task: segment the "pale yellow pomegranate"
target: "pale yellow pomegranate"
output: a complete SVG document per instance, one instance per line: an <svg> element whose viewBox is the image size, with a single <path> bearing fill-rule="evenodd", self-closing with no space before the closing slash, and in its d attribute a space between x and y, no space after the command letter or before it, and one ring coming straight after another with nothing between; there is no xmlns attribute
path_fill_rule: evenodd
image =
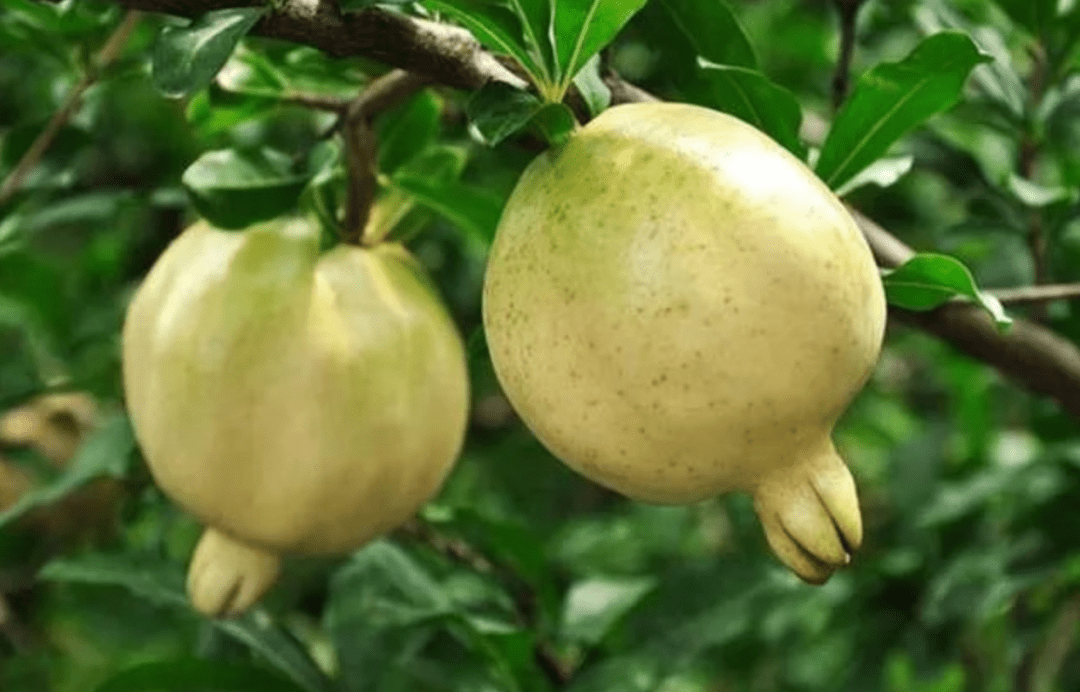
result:
<svg viewBox="0 0 1080 692"><path fill-rule="evenodd" d="M636 104L613 107L573 135L565 145L542 154L524 173L505 208L490 255L484 288L483 317L494 369L510 401L531 430L558 457L585 476L632 498L653 503L690 503L733 490L750 491L774 552L803 579L819 584L848 561L863 536L854 480L830 441L835 422L871 374L882 344L886 307L882 285L868 246L839 200L801 162L755 128L719 112L683 104Z"/></svg>
<svg viewBox="0 0 1080 692"><path fill-rule="evenodd" d="M466 424L468 385L463 345L453 323L415 260L401 246L389 244L369 248L341 245L319 256L317 226L305 220L269 223L240 232L218 231L201 222L186 230L161 256L131 302L123 332L123 370L127 403L135 433L155 480L165 492L209 527L193 556L187 587L195 607L210 615L238 614L257 600L277 576L281 553L337 553L352 550L403 522L437 491L460 451Z"/></svg>

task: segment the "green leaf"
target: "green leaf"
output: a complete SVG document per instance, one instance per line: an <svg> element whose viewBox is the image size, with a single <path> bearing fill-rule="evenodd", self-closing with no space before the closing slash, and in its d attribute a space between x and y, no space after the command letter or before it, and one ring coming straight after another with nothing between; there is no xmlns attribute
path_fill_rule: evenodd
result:
<svg viewBox="0 0 1080 692"><path fill-rule="evenodd" d="M531 93L500 82L487 84L475 93L465 105L471 133L480 141L490 146L494 146L509 136L525 128L543 103Z"/></svg>
<svg viewBox="0 0 1080 692"><path fill-rule="evenodd" d="M981 51L991 56L992 60L977 66L971 71L971 79L981 92L994 102L1000 104L1019 125L1024 112L1027 95L1026 87L1013 62L1012 54L1001 33L993 27L976 25L944 0L928 0L919 5L915 12L915 20L924 33L929 35L948 30L956 30L967 34Z"/></svg>
<svg viewBox="0 0 1080 692"><path fill-rule="evenodd" d="M858 188L871 184L881 187L887 187L893 185L910 170L913 162L913 156L899 156L878 159L842 186L836 190L836 195L843 196Z"/></svg>
<svg viewBox="0 0 1080 692"><path fill-rule="evenodd" d="M549 83L557 76L557 68L550 38L555 0L504 0L517 16L522 26L525 45L543 70L543 79Z"/></svg>
<svg viewBox="0 0 1080 692"><path fill-rule="evenodd" d="M39 574L41 580L120 587L153 603L190 610L184 584L184 573L180 565L152 556L130 553L89 553L76 556L55 559L44 566ZM262 611L231 620L213 620L212 624L230 637L244 644L308 692L330 692L331 684L301 645L281 628L270 621Z"/></svg>
<svg viewBox="0 0 1080 692"><path fill-rule="evenodd" d="M470 240L485 248L490 245L501 213L501 198L492 192L454 180L440 180L425 176L400 175L394 177L393 184L413 197L417 203L437 213L462 230Z"/></svg>
<svg viewBox="0 0 1080 692"><path fill-rule="evenodd" d="M712 64L699 58L699 75L693 86L689 89L691 100L703 105L726 112L760 129L801 159L805 159L806 147L798 137L802 118L802 111L795 97L790 92L771 81L759 72L745 68Z"/></svg>
<svg viewBox="0 0 1080 692"><path fill-rule="evenodd" d="M1010 172L1006 181L1006 186L1009 191L1026 206L1033 207L1043 207L1062 202L1073 201L1077 196L1077 190L1072 188L1057 185L1053 186L1044 185L1028 180Z"/></svg>
<svg viewBox="0 0 1080 692"><path fill-rule="evenodd" d="M545 141L554 146L558 146L565 142L579 126L573 113L568 106L562 103L548 103L542 105L534 114L529 124L536 129Z"/></svg>
<svg viewBox="0 0 1080 692"><path fill-rule="evenodd" d="M608 108L611 102L611 91L603 81L600 74L600 60L598 55L592 57L572 81L581 94L589 109L591 115L595 117Z"/></svg>
<svg viewBox="0 0 1080 692"><path fill-rule="evenodd" d="M664 6L676 24L690 42L699 56L714 64L757 69L757 60L750 42L732 11L723 0L661 0L660 4Z"/></svg>
<svg viewBox="0 0 1080 692"><path fill-rule="evenodd" d="M430 9L447 14L469 30L481 44L494 52L513 56L529 74L536 85L549 82L551 78L537 49L529 50L521 21L512 11L501 4L490 0L423 0L423 4Z"/></svg>
<svg viewBox="0 0 1080 692"><path fill-rule="evenodd" d="M589 644L598 644L619 621L657 586L656 578L650 577L606 578L601 577L579 581L572 586L566 598L562 620L562 634L568 639Z"/></svg>
<svg viewBox="0 0 1080 692"><path fill-rule="evenodd" d="M1013 321L1007 316L1001 303L995 298L979 290L971 273L963 263L949 256L930 253L919 253L899 267L885 274L883 282L888 300L891 304L910 310L921 311L931 310L958 296L972 299L984 308L1001 328Z"/></svg>
<svg viewBox="0 0 1080 692"><path fill-rule="evenodd" d="M253 151L230 149L207 152L188 167L182 177L182 182L191 195L196 208L203 217L220 228L235 229L243 228L257 222L277 217L293 209L301 192L308 181L309 176L292 172L289 157L268 148Z"/></svg>
<svg viewBox="0 0 1080 692"><path fill-rule="evenodd" d="M379 147L379 171L390 174L411 158L427 148L438 137L440 120L440 105L438 100L429 90L424 90L404 105L382 115L377 122L377 139Z"/></svg>
<svg viewBox="0 0 1080 692"><path fill-rule="evenodd" d="M559 71L558 78L560 89L556 95L560 99L569 83L592 57L615 38L618 33L634 14L644 6L646 0L552 0L554 4L554 18L551 35Z"/></svg>
<svg viewBox="0 0 1080 692"><path fill-rule="evenodd" d="M209 84L231 55L240 40L267 11L267 7L244 7L209 12L186 27L167 27L162 30L154 46L152 56L152 75L155 86L164 94L171 97L181 97L203 88Z"/></svg>
<svg viewBox="0 0 1080 692"><path fill-rule="evenodd" d="M860 78L852 94L837 116L828 134L816 167L817 174L833 189L838 188L887 151L896 140L932 115L955 104L971 69L987 59L966 35L956 32L943 32L926 38L903 60L897 63L883 63L873 68Z"/></svg>
<svg viewBox="0 0 1080 692"><path fill-rule="evenodd" d="M0 528L34 509L61 499L73 491L98 478L123 478L128 472L135 447L134 437L127 417L122 414L116 414L91 433L79 448L74 458L61 474L46 484L26 494L0 514Z"/></svg>
<svg viewBox="0 0 1080 692"><path fill-rule="evenodd" d="M220 692L305 692L303 688L272 670L247 663L216 660L186 659L165 660L139 664L126 669L114 675L96 688L95 692L186 692L194 688L214 690Z"/></svg>

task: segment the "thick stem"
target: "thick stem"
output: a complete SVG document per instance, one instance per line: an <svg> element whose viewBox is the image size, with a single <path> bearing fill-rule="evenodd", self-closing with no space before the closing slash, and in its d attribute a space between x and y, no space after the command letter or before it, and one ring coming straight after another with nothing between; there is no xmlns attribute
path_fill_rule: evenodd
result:
<svg viewBox="0 0 1080 692"><path fill-rule="evenodd" d="M278 555L236 540L211 528L206 528L193 554L189 567L187 581L188 594L194 608L208 617L215 618L234 617L242 614L258 601L279 577L281 565Z"/></svg>

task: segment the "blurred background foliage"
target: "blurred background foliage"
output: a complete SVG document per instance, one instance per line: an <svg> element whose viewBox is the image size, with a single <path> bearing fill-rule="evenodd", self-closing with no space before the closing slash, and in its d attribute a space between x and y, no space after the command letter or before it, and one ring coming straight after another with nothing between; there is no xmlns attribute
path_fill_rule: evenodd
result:
<svg viewBox="0 0 1080 692"><path fill-rule="evenodd" d="M232 158L218 172L188 168L208 152L233 151L256 182L270 168L275 185L306 184L302 205L341 203L340 156L325 133L334 115L294 102L296 93L350 98L385 67L359 59L329 59L313 48L253 37L245 38L215 83L181 99L166 98L155 88L149 62L160 32L178 20L146 14L114 61L104 68L20 188L0 200L0 408L21 415L0 424L6 513L0 519L0 689L14 692L112 690L446 690L701 691L1064 692L1080 689L1080 438L1074 418L930 336L892 323L879 369L836 432L862 495L867 537L852 566L821 587L803 585L770 557L748 498L733 496L690 507L653 507L626 501L569 473L524 430L498 392L480 333L479 291L493 217L536 148L523 140L486 148L471 141L463 113L467 94L435 86L376 119L385 198L400 193L413 202L395 231L431 271L469 344L475 404L465 453L442 493L415 524L346 558L296 560L264 606L242 620L214 623L198 618L185 603L181 576L199 529L150 484L123 414L117 339L127 299L162 249L240 168ZM1079 21L1040 21L1032 7L1073 8L1023 0L866 0L857 15L852 74L905 57L925 34L950 26L966 33L994 60L975 69L960 104L900 141L890 153L913 156L914 164L894 185L859 187L847 199L916 249L949 253L965 261L984 287L1080 281L1080 120ZM94 70L93 57L124 16L123 7L95 0L0 0L0 180L6 178L76 85ZM794 93L805 113L828 121L840 36L837 6L825 0L729 0L766 76ZM674 97L689 55L659 0L652 1L626 27L603 57L624 78L661 96ZM1080 337L1080 309L1060 301L1011 311L1031 315L1071 338ZM265 209L280 188L252 183L246 205ZM40 397L72 390L86 396L78 401ZM203 176L193 193L184 173Z"/></svg>

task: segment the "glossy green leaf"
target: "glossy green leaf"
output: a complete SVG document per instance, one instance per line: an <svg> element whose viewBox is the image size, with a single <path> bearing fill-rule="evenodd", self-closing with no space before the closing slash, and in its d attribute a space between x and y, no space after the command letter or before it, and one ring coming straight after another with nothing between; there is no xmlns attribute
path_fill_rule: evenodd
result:
<svg viewBox="0 0 1080 692"><path fill-rule="evenodd" d="M525 128L543 103L534 95L524 90L502 83L489 83L476 92L467 102L466 113L469 120L470 132L481 142L493 146L515 133Z"/></svg>
<svg viewBox="0 0 1080 692"><path fill-rule="evenodd" d="M260 666L240 662L196 659L175 659L143 663L126 669L111 677L96 688L94 692L187 692L192 689L212 689L216 692L306 692L304 688L272 670Z"/></svg>
<svg viewBox="0 0 1080 692"><path fill-rule="evenodd" d="M428 147L438 135L440 123L440 105L438 100L429 90L424 90L404 105L381 116L377 123L377 138L379 150L379 171L390 175L411 158Z"/></svg>
<svg viewBox="0 0 1080 692"><path fill-rule="evenodd" d="M589 109L590 114L595 117L611 105L611 91L601 78L599 55L594 55L574 78L573 82Z"/></svg>
<svg viewBox="0 0 1080 692"><path fill-rule="evenodd" d="M566 87L592 56L613 40L621 29L644 4L646 0L551 0L554 4L554 16L552 36L561 84Z"/></svg>
<svg viewBox="0 0 1080 692"><path fill-rule="evenodd" d="M470 239L486 248L491 243L501 212L501 201L499 196L485 190L457 181L442 181L420 176L401 175L394 178L393 184L411 195L418 203L442 216L462 230Z"/></svg>
<svg viewBox="0 0 1080 692"><path fill-rule="evenodd" d="M955 32L943 32L926 38L902 62L884 63L871 69L859 79L853 92L837 116L829 131L816 166L816 173L833 189L838 188L887 151L896 140L934 114L955 104L971 69L987 59L966 35Z"/></svg>
<svg viewBox="0 0 1080 692"><path fill-rule="evenodd" d="M129 471L135 446L133 434L126 415L117 414L102 424L83 442L74 458L64 471L49 482L27 493L0 514L0 527L15 521L30 511L60 500L70 493L98 478L123 478Z"/></svg>
<svg viewBox="0 0 1080 692"><path fill-rule="evenodd" d="M980 50L990 56L992 60L976 66L971 73L972 82L990 99L1001 106L1019 123L1023 115L1027 98L1027 89L1014 63L1013 55L1001 32L992 26L976 25L946 0L925 0L916 8L914 19L924 33L928 35L948 30L960 31L968 34Z"/></svg>
<svg viewBox="0 0 1080 692"><path fill-rule="evenodd" d="M308 175L293 172L289 158L271 149L266 148L255 151L219 150L205 153L185 170L182 180L200 214L219 228L237 229L284 214L294 208L299 196L309 179Z"/></svg>
<svg viewBox="0 0 1080 692"><path fill-rule="evenodd" d="M883 281L887 298L890 303L909 310L922 311L931 310L958 296L972 299L985 309L1000 327L1010 324L1012 320L1006 314L1000 302L995 298L979 290L971 273L961 262L949 256L931 253L919 253L902 265L884 274Z"/></svg>
<svg viewBox="0 0 1080 692"><path fill-rule="evenodd" d="M685 35L699 56L714 64L757 69L757 60L750 42L735 16L724 0L659 0Z"/></svg>
<svg viewBox="0 0 1080 692"><path fill-rule="evenodd" d="M836 190L836 195L843 196L858 188L871 184L880 187L886 187L891 186L910 171L913 161L913 156L883 157L868 166L842 186Z"/></svg>
<svg viewBox="0 0 1080 692"><path fill-rule="evenodd" d="M611 578L597 577L581 581L573 585L567 594L562 621L562 633L567 639L592 644L598 644L620 620L658 585L653 577Z"/></svg>
<svg viewBox="0 0 1080 692"><path fill-rule="evenodd" d="M543 139L553 146L558 146L565 142L579 126L569 107L562 103L548 103L542 105L531 118L530 125L539 132Z"/></svg>
<svg viewBox="0 0 1080 692"><path fill-rule="evenodd" d="M802 111L796 99L790 92L771 81L759 72L750 69L712 64L704 60L699 60L700 72L691 92L695 102L730 114L760 129L798 157L805 158L806 148L799 138L799 129L802 118Z"/></svg>
<svg viewBox="0 0 1080 692"><path fill-rule="evenodd" d="M153 49L152 60L152 75L155 86L167 96L176 97L184 96L207 86L232 54L237 44L266 12L267 7L246 7L221 10L210 12L185 27L167 27L162 30Z"/></svg>

